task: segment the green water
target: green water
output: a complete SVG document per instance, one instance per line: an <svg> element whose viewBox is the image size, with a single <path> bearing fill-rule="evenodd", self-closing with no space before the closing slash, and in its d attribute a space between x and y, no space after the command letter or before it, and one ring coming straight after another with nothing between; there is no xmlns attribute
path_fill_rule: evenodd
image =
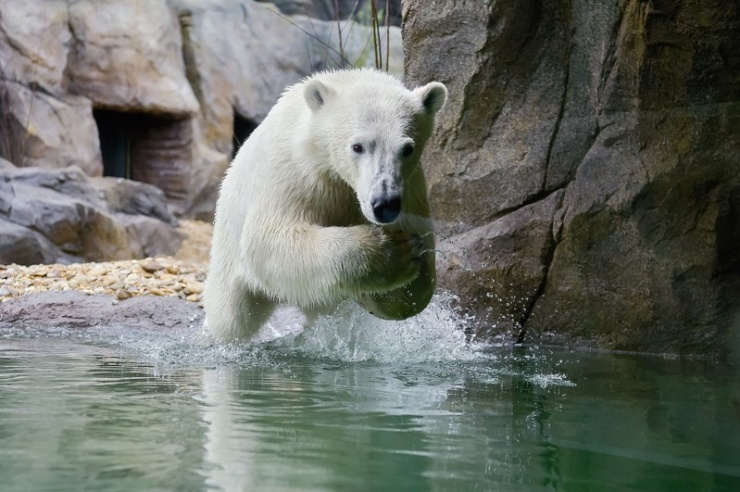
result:
<svg viewBox="0 0 740 492"><path fill-rule="evenodd" d="M157 334L118 329L42 332L24 329L0 331L0 491L99 490L103 491L208 490L394 491L518 491L523 490L740 491L740 380L737 370L706 362L675 360L651 356L575 352L549 348L470 347L456 328L432 313L432 318L386 328L363 325L364 321L350 320L351 329L342 332L340 321L303 334L294 333L257 347L206 347L192 334Z"/></svg>

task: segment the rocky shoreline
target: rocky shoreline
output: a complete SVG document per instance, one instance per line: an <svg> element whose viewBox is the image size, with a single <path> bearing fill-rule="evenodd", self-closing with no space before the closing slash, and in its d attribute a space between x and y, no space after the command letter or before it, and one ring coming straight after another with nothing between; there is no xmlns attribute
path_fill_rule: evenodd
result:
<svg viewBox="0 0 740 492"><path fill-rule="evenodd" d="M176 255L134 260L76 264L0 265L0 330L55 330L61 328L83 329L98 326L114 326L147 330L186 330L199 326L203 319L202 296L213 225L203 222L182 220L177 230L185 237Z"/></svg>

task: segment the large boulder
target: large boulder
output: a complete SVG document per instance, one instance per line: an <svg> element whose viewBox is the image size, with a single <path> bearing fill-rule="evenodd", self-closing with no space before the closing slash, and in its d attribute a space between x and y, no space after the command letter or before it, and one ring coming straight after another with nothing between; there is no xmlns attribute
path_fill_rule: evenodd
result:
<svg viewBox="0 0 740 492"><path fill-rule="evenodd" d="M202 322L203 312L195 303L171 297L147 296L138 296L124 301L120 301L104 294L87 294L76 291L48 291L29 294L0 303L0 328L9 328L18 329L31 328L35 330L54 329L85 329L95 327L127 328L145 331L165 330L169 332L178 331L194 333L193 328L199 327Z"/></svg>
<svg viewBox="0 0 740 492"><path fill-rule="evenodd" d="M35 90L16 82L0 81L0 154L20 166L39 167L49 169L56 169L72 166L77 166L90 176L99 176L103 174L103 167L97 130L90 101L81 97L69 95L55 96L41 90Z"/></svg>
<svg viewBox="0 0 740 492"><path fill-rule="evenodd" d="M0 160L0 264L14 263L23 264L131 259L166 254L175 254L182 240L176 228L176 221L169 212L163 192L151 185L113 178L89 179L79 168L71 167L59 170L45 170L38 168L17 168Z"/></svg>
<svg viewBox="0 0 740 492"><path fill-rule="evenodd" d="M198 103L186 78L178 21L165 0L76 0L69 3L69 23L73 38L67 69L70 91L88 98L98 106L123 110L181 116L190 116L198 111Z"/></svg>
<svg viewBox="0 0 740 492"><path fill-rule="evenodd" d="M508 1L441 2L432 10L421 0L410 0L405 6L406 77L412 84L437 79L447 84L451 95L426 158L430 197L442 238L440 285L459 293L461 306L474 317L473 335L488 339L569 343L615 349L683 353L720 353L729 335L739 336L736 318L740 312L740 12L737 6L693 0L662 6L633 0L617 3Z"/></svg>
<svg viewBox="0 0 740 492"><path fill-rule="evenodd" d="M69 10L66 2L61 0L14 2L12 6L4 6L0 11L0 155L20 166L38 166L46 168L57 168L76 165L92 176L101 175L103 170L98 141L98 136L94 121L90 101L67 93L65 73L72 43L72 36L69 29Z"/></svg>
<svg viewBox="0 0 740 492"><path fill-rule="evenodd" d="M59 251L52 242L47 239L44 235L29 228L13 223L0 215L0 264L8 264L15 263L25 265L59 262L72 262L74 258ZM0 192L3 187L0 183ZM4 211L0 208L0 214Z"/></svg>
<svg viewBox="0 0 740 492"><path fill-rule="evenodd" d="M67 64L72 37L69 28L69 9L66 0L45 0L43 1L31 1L4 3L0 12L0 78L4 81L13 81L22 82L29 86L38 87L49 93L60 93L63 89L64 72Z"/></svg>

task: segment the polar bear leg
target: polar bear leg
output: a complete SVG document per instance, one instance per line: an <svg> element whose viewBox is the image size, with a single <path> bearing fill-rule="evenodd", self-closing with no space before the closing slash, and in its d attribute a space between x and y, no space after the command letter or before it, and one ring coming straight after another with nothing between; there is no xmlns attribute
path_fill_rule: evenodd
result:
<svg viewBox="0 0 740 492"><path fill-rule="evenodd" d="M221 289L217 299L208 299L207 317L205 329L216 338L227 342L241 340L248 340L254 337L273 312L276 306L275 302L262 295L253 292L242 284L234 283L227 288Z"/></svg>

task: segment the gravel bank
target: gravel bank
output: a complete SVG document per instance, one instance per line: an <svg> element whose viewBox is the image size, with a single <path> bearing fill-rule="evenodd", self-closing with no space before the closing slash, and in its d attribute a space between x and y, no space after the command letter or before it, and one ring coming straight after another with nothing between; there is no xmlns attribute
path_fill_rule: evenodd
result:
<svg viewBox="0 0 740 492"><path fill-rule="evenodd" d="M106 294L122 300L137 296L148 295L179 298L201 305L203 285L205 279L212 228L211 224L195 221L180 221L180 230L186 237L180 250L174 257L161 257L138 260L63 265L57 264L24 266L18 265L0 265L0 302L35 292L76 291L87 293Z"/></svg>

